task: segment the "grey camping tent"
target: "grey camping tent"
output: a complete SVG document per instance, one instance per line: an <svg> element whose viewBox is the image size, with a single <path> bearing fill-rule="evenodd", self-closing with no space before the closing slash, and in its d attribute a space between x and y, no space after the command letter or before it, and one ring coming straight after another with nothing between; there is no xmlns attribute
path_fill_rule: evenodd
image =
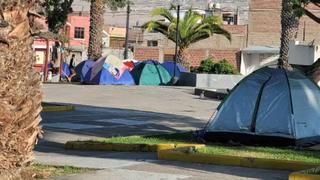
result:
<svg viewBox="0 0 320 180"><path fill-rule="evenodd" d="M320 143L320 90L318 86L297 70L293 71L266 67L256 71L244 79L232 90L227 98L221 103L216 112L205 128L203 136L206 141L234 141L246 144L280 145L284 146L293 145L306 146Z"/></svg>

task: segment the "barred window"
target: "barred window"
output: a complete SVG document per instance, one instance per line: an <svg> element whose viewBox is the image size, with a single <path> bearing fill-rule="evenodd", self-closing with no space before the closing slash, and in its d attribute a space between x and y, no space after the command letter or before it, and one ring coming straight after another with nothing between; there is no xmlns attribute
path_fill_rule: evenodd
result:
<svg viewBox="0 0 320 180"><path fill-rule="evenodd" d="M75 27L74 38L79 39L84 39L84 36L85 28L81 27Z"/></svg>

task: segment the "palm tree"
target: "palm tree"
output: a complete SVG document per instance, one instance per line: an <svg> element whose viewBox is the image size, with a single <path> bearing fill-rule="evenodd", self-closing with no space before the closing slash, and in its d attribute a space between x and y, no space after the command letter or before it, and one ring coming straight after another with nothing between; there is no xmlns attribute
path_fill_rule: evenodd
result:
<svg viewBox="0 0 320 180"><path fill-rule="evenodd" d="M39 124L41 120L40 113L42 109L41 106L42 94L40 88L41 85L39 75L34 71L33 67L35 60L32 48L33 40L31 32L33 32L35 24L35 14L33 9L37 4L37 0L8 0L1 1L0 14L0 104L0 175L1 179L19 179L21 169L29 164L33 158L33 148L37 141L37 138L41 130Z"/></svg>
<svg viewBox="0 0 320 180"><path fill-rule="evenodd" d="M231 40L231 36L229 32L228 32L222 28L222 22L221 18L216 16L206 17L200 14L189 9L185 14L183 18L179 23L178 42L179 46L178 57L177 61L181 63L188 68L188 60L186 56L185 50L192 44L210 37L214 34L220 34L224 36L229 40ZM147 22L143 27L148 31L155 31L160 33L167 37L170 41L176 42L176 27L177 19L170 10L163 8L155 8L151 13L152 16L161 16L167 20L165 21L160 20Z"/></svg>
<svg viewBox="0 0 320 180"><path fill-rule="evenodd" d="M299 23L299 19L295 14L293 10L293 4L292 0L282 0L281 22L281 39L280 56L278 62L278 66L281 68L289 68L288 59L289 49L289 45L290 41L294 40L296 37L298 31Z"/></svg>
<svg viewBox="0 0 320 180"><path fill-rule="evenodd" d="M124 7L128 1L129 0L91 0L90 15L90 36L89 40L88 57L89 59L93 59L95 60L101 57L102 51L102 35L104 24L104 18L103 18L105 7L106 6L113 10Z"/></svg>

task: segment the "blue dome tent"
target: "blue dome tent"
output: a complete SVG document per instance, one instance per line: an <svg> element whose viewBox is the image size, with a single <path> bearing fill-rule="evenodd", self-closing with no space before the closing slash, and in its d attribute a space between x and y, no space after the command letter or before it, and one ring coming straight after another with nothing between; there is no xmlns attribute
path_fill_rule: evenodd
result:
<svg viewBox="0 0 320 180"><path fill-rule="evenodd" d="M266 145L288 146L291 145L308 146L320 143L320 90L318 86L300 72L296 70L291 71L266 67L256 71L244 79L234 88L226 99L221 103L216 112L205 128L203 134L203 138L207 141L235 141L244 144L257 145L255 144Z"/></svg>
<svg viewBox="0 0 320 180"><path fill-rule="evenodd" d="M135 68L131 71L131 73L137 85L157 86L162 85L168 85L171 83L171 79L172 79L170 75L164 67L160 65L157 61L149 60L136 64Z"/></svg>

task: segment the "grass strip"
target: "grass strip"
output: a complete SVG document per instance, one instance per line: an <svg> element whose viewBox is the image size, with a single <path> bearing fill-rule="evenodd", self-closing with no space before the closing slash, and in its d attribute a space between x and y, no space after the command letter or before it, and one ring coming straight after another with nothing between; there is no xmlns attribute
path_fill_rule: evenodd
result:
<svg viewBox="0 0 320 180"><path fill-rule="evenodd" d="M196 154L197 153L216 155L221 155L243 157L261 158L279 160L296 161L310 163L320 163L320 152L318 151L295 149L293 147L283 148L264 147L246 146L231 146L227 144L206 144L206 147L202 148L196 150ZM98 139L99 140L89 141L90 142L112 144L147 144L151 145L158 144L184 144L197 143L193 138L192 131L187 133L183 133L167 134L159 135L139 136L117 137Z"/></svg>
<svg viewBox="0 0 320 180"><path fill-rule="evenodd" d="M23 170L22 175L23 178L26 179L45 179L51 177L61 176L75 174L80 174L89 172L94 171L93 169L85 168L80 168L69 166L56 166L37 164L35 164Z"/></svg>

